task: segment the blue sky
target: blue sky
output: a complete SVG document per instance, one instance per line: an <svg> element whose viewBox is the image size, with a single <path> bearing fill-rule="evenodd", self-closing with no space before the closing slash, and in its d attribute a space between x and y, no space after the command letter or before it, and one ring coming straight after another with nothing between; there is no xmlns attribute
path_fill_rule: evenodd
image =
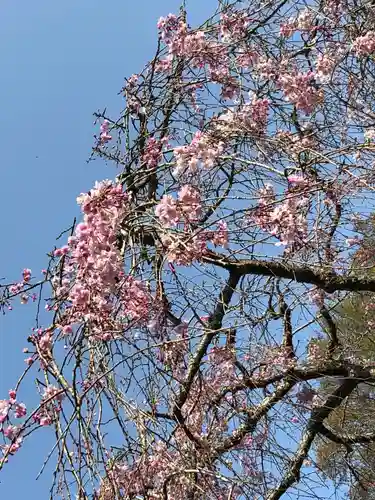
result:
<svg viewBox="0 0 375 500"><path fill-rule="evenodd" d="M1 96L0 147L2 151L0 193L1 202L0 229L2 236L0 248L0 278L18 279L24 267L29 267L37 277L47 262L46 253L54 246L56 236L71 224L73 217L78 214L75 199L80 192L89 190L95 180L115 177L115 168L98 161L87 163L96 130L93 124L92 112L105 107L115 115L122 107L122 98L116 95L122 86L124 77L141 70L145 62L152 58L156 42L156 23L159 16L178 11L179 0L150 1L113 0L109 2L90 0L55 2L40 0L36 2L3 0L1 4L0 57L2 73L0 83ZM0 497L13 500L49 498L50 475L46 475L36 482L35 478L53 441L50 430L41 429L10 462L0 474ZM0 319L0 398L6 398L24 367L22 348L26 346L35 311L33 306L18 306L13 311ZM212 0L189 0L188 5L191 24L201 21L211 12L216 2ZM19 396L26 401L31 400L35 390L30 380Z"/></svg>

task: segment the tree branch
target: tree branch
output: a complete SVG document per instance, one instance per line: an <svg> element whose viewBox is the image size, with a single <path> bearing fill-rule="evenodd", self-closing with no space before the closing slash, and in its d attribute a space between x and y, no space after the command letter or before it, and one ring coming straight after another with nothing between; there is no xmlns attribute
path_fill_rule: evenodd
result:
<svg viewBox="0 0 375 500"><path fill-rule="evenodd" d="M272 261L260 260L235 260L216 253L212 251L208 251L203 258L203 262L215 265L231 271L235 271L242 276L248 274L268 276L292 280L298 283L302 283L315 285L329 293L337 291L375 291L375 278L364 278L340 276L330 271L315 271L311 268Z"/></svg>
<svg viewBox="0 0 375 500"><path fill-rule="evenodd" d="M267 496L267 500L277 500L296 482L300 481L300 471L304 461L307 457L313 442L317 434L321 432L323 427L323 422L330 414L334 409L338 407L347 396L349 396L360 382L358 377L346 379L329 397L323 405L313 410L297 450L292 460L289 468L277 487L271 494Z"/></svg>
<svg viewBox="0 0 375 500"><path fill-rule="evenodd" d="M207 351L208 347L216 334L217 330L221 328L223 319L228 305L229 305L235 289L241 276L236 272L232 271L229 276L228 281L221 293L215 309L208 321L206 332L201 341L194 356L189 365L188 371L185 382L184 382L176 399L172 412L178 422L182 424L184 420L182 413L182 408L188 397L191 386L200 367L201 362Z"/></svg>

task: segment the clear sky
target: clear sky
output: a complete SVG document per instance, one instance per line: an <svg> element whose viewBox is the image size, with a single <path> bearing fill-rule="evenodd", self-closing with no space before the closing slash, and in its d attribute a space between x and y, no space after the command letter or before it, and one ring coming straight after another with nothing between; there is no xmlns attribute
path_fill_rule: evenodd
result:
<svg viewBox="0 0 375 500"><path fill-rule="evenodd" d="M19 279L23 267L29 267L37 277L47 262L46 253L54 246L56 236L71 224L73 217L77 215L76 196L83 191L88 191L95 181L116 176L115 167L97 161L86 164L93 141L93 134L99 132L93 125L92 113L105 107L116 116L123 104L121 97L116 95L123 85L123 78L141 70L145 62L152 58L157 40L156 22L159 16L178 11L180 0L113 0L109 1L87 0L66 0L59 2L48 0L3 0L1 4L0 57L1 73L0 86L1 94L0 146L1 150L0 215L0 278ZM0 473L0 498L16 500L49 498L50 474L35 482L35 478L53 441L51 429L40 429ZM22 348L26 346L35 313L35 307L18 305L13 311L0 319L0 399L7 397L8 390L13 387L24 366ZM188 0L190 24L202 21L214 9L215 0ZM30 382L19 395L26 401L34 400L35 388Z"/></svg>

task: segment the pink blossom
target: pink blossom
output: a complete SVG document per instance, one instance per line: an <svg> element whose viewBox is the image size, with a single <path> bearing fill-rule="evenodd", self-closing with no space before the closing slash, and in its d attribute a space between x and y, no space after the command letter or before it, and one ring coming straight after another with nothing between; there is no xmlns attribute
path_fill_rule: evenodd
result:
<svg viewBox="0 0 375 500"><path fill-rule="evenodd" d="M200 261L207 249L207 239L205 233L201 231L188 235L180 236L170 235L172 234L162 236L162 241L167 253L167 260L178 265L189 266L195 261Z"/></svg>
<svg viewBox="0 0 375 500"><path fill-rule="evenodd" d="M321 289L317 287L312 287L309 292L309 296L312 303L313 303L318 307L320 308L324 306L324 301L326 296L325 292Z"/></svg>
<svg viewBox="0 0 375 500"><path fill-rule="evenodd" d="M6 427L3 432L5 437L6 437L11 440L15 439L18 434L19 434L20 430L18 426L10 425Z"/></svg>
<svg viewBox="0 0 375 500"><path fill-rule="evenodd" d="M290 175L288 178L288 182L300 188L303 188L308 186L309 184L309 180L305 177L301 175Z"/></svg>
<svg viewBox="0 0 375 500"><path fill-rule="evenodd" d="M338 45L334 45L332 44L327 47L323 53L321 53L317 56L316 67L316 74L319 79L323 83L328 83L332 77L335 68L344 54L343 48Z"/></svg>
<svg viewBox="0 0 375 500"><path fill-rule="evenodd" d="M375 31L368 31L364 36L360 36L355 39L352 45L353 50L358 57L372 55L375 51Z"/></svg>
<svg viewBox="0 0 375 500"><path fill-rule="evenodd" d="M279 245L287 246L290 250L299 248L303 246L307 239L307 222L304 211L308 203L308 194L302 191L300 196L287 192L283 201L279 203L274 203L274 194L272 186L266 186L259 193L260 195L258 207L252 211L250 218L263 230L268 232L272 235L279 239ZM300 187L301 183L299 177L297 187Z"/></svg>
<svg viewBox="0 0 375 500"><path fill-rule="evenodd" d="M120 184L114 184L110 181L96 182L90 193L83 193L77 199L83 214L83 220L76 226L75 233L69 240L65 252L69 249L64 265L65 277L54 284L55 296L68 302L70 306L67 310L66 324L80 323L84 318L89 319L96 336L102 336L108 339L111 335L106 330L113 330L113 323L110 318L112 303L112 294L116 291L117 281L122 271L120 251L115 245L117 232L126 212L128 199Z"/></svg>
<svg viewBox="0 0 375 500"><path fill-rule="evenodd" d="M24 283L25 282L29 282L31 278L31 275L32 273L30 269L24 269L22 274L23 276Z"/></svg>
<svg viewBox="0 0 375 500"><path fill-rule="evenodd" d="M15 407L15 417L17 418L21 418L25 416L27 412L26 405L23 403L17 403Z"/></svg>
<svg viewBox="0 0 375 500"><path fill-rule="evenodd" d="M162 142L152 137L147 140L144 152L142 158L143 162L147 165L148 168L156 168L162 156L161 152L162 146Z"/></svg>
<svg viewBox="0 0 375 500"><path fill-rule="evenodd" d="M24 362L29 366L31 366L32 365L34 361L32 357L27 357L29 358L25 358Z"/></svg>
<svg viewBox="0 0 375 500"><path fill-rule="evenodd" d="M16 400L16 391L14 390L9 390L9 397L12 403Z"/></svg>
<svg viewBox="0 0 375 500"><path fill-rule="evenodd" d="M9 402L6 400L0 400L0 423L2 423L7 419L9 410L10 408Z"/></svg>
<svg viewBox="0 0 375 500"><path fill-rule="evenodd" d="M185 217L190 221L196 221L201 217L202 213L202 209L200 193L193 187L188 185L184 185L180 190L178 195L179 201L179 207L183 212Z"/></svg>
<svg viewBox="0 0 375 500"><path fill-rule="evenodd" d="M357 245L361 243L361 241L359 237L355 237L351 238L347 238L346 241L347 246L351 247L352 246Z"/></svg>
<svg viewBox="0 0 375 500"><path fill-rule="evenodd" d="M212 242L215 246L220 246L224 248L228 248L228 229L227 225L225 221L219 221L217 224L218 228L217 230L213 232L212 236L210 238Z"/></svg>
<svg viewBox="0 0 375 500"><path fill-rule="evenodd" d="M104 120L100 127L100 141L103 145L104 144L112 139L112 137L109 133L109 124L108 120Z"/></svg>
<svg viewBox="0 0 375 500"><path fill-rule="evenodd" d="M287 22L280 25L280 34L282 37L289 38L292 36L297 29L297 24L295 19L291 17Z"/></svg>
<svg viewBox="0 0 375 500"><path fill-rule="evenodd" d="M169 195L164 195L155 209L155 213L156 215L164 226L175 226L179 220L176 201Z"/></svg>
<svg viewBox="0 0 375 500"><path fill-rule="evenodd" d="M4 455L10 454L11 455L12 455L18 451L21 446L22 442L22 438L17 438L15 442L10 445L8 445L3 447L3 451Z"/></svg>
<svg viewBox="0 0 375 500"><path fill-rule="evenodd" d="M315 74L311 71L304 73L298 72L297 74L293 71L286 72L281 72L281 73L278 79L278 83L284 93L285 100L294 103L297 109L303 110L305 114L310 114L323 99L323 94L322 90L316 87L315 80Z"/></svg>
<svg viewBox="0 0 375 500"><path fill-rule="evenodd" d="M49 426L51 425L53 421L51 416L49 415L47 415L40 418L39 422L41 426Z"/></svg>
<svg viewBox="0 0 375 500"><path fill-rule="evenodd" d="M124 315L129 317L132 321L143 322L147 322L152 315L154 300L152 296L147 289L144 283L129 276L127 276L119 283L119 293L121 300L121 313Z"/></svg>
<svg viewBox="0 0 375 500"><path fill-rule="evenodd" d="M375 139L375 129L373 128L369 128L365 130L364 135L365 140L372 141L374 141Z"/></svg>
<svg viewBox="0 0 375 500"><path fill-rule="evenodd" d="M234 11L230 11L227 13L222 13L220 21L220 33L222 40L226 43L232 43L239 39L243 39L247 35L247 30L250 24L250 19L246 12Z"/></svg>
<svg viewBox="0 0 375 500"><path fill-rule="evenodd" d="M63 335L68 335L73 333L73 329L72 329L71 325L65 325L62 329L62 330Z"/></svg>
<svg viewBox="0 0 375 500"><path fill-rule="evenodd" d="M67 255L69 253L70 249L68 246L64 246L60 248L62 255Z"/></svg>
<svg viewBox="0 0 375 500"><path fill-rule="evenodd" d="M12 295L17 295L24 287L24 283L17 283L10 286L9 290Z"/></svg>
<svg viewBox="0 0 375 500"><path fill-rule="evenodd" d="M27 304L29 300L29 296L26 294L22 294L20 298L21 305L22 304Z"/></svg>
<svg viewBox="0 0 375 500"><path fill-rule="evenodd" d="M209 135L197 130L190 145L180 146L174 149L174 153L176 160L176 167L174 171L174 175L179 175L186 169L194 173L197 171L199 164L208 169L214 166L220 154L222 154L224 147L224 142L220 141L214 144Z"/></svg>

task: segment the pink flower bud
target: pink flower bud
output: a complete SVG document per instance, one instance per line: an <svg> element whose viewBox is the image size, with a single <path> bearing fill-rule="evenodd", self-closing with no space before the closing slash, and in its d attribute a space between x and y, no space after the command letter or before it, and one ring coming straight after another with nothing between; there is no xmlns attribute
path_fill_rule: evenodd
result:
<svg viewBox="0 0 375 500"><path fill-rule="evenodd" d="M11 400L15 400L16 398L16 391L14 390L9 390L9 396Z"/></svg>
<svg viewBox="0 0 375 500"><path fill-rule="evenodd" d="M69 325L67 325L63 327L62 331L63 335L67 335L73 333L73 330L71 326Z"/></svg>

